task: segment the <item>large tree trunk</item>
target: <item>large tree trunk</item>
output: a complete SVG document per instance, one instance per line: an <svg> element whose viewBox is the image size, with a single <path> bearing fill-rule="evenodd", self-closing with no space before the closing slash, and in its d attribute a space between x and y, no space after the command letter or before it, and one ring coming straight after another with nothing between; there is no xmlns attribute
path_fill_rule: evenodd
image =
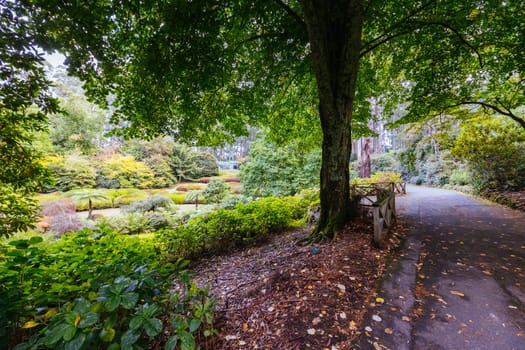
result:
<svg viewBox="0 0 525 350"><path fill-rule="evenodd" d="M318 238L331 238L348 222L352 215L352 207L349 194L349 163L351 152L351 131L352 111L359 63L363 15L362 0L300 0L309 36L319 96L319 109L323 134L321 181L321 210L319 223L315 233Z"/></svg>

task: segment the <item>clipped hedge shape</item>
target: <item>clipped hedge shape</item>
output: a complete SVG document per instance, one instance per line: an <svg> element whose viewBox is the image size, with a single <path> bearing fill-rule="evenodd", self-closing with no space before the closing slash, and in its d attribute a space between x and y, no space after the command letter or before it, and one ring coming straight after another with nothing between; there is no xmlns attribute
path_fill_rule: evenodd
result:
<svg viewBox="0 0 525 350"><path fill-rule="evenodd" d="M238 247L253 244L267 240L271 234L276 233L286 228L302 224L308 208L298 197L287 197L281 198L269 197L254 202L237 204L233 209L218 209L207 214L190 220L184 225L171 230L163 230L158 232L160 245L159 250L175 258L193 258L212 253L222 253Z"/></svg>

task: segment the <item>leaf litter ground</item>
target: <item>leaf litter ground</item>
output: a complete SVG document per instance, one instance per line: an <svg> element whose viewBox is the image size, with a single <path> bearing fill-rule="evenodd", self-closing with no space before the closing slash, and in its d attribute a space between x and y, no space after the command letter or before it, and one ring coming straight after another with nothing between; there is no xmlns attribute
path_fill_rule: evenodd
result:
<svg viewBox="0 0 525 350"><path fill-rule="evenodd" d="M354 340L362 331L362 321L367 310L375 301L376 291L390 251L399 244L400 239L394 230L381 249L373 248L370 222L359 221L349 226L333 241L317 245L301 246L296 243L308 236L310 229L305 227L274 236L268 243L226 255L209 258L192 267L198 285L209 288L210 293L217 299L215 327L220 334L203 348L210 349L350 349Z"/></svg>

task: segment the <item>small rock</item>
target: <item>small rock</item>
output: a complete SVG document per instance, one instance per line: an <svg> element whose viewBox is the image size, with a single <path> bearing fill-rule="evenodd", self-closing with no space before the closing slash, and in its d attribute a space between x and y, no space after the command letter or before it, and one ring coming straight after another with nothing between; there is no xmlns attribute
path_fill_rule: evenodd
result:
<svg viewBox="0 0 525 350"><path fill-rule="evenodd" d="M372 319L377 322L381 322L382 320L382 318L378 315L374 315L373 314Z"/></svg>
<svg viewBox="0 0 525 350"><path fill-rule="evenodd" d="M316 332L316 330L312 328L311 328L307 330L307 333L310 335L314 335Z"/></svg>
<svg viewBox="0 0 525 350"><path fill-rule="evenodd" d="M370 326L366 326L368 327L365 327L365 331L370 332L374 331L373 330Z"/></svg>

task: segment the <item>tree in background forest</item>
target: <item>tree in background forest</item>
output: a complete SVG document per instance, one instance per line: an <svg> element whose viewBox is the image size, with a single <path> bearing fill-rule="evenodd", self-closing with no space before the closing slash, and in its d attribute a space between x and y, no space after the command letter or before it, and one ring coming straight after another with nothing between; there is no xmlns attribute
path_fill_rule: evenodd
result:
<svg viewBox="0 0 525 350"><path fill-rule="evenodd" d="M0 6L0 167L0 236L7 237L20 230L24 230L34 225L38 206L31 196L34 191L41 189L48 180L48 173L44 167L38 163L39 155L31 145L34 133L46 129L46 113L57 111L57 102L45 91L50 82L46 79L42 64L43 60L36 50L36 42L27 21L27 12L14 12L2 2Z"/></svg>
<svg viewBox="0 0 525 350"><path fill-rule="evenodd" d="M43 0L23 0L12 3L31 10L30 17L39 30L38 42L46 49L58 49L67 54L70 72L84 80L90 96L103 106L107 106L109 93L115 96L113 122L126 121L129 128L121 131L133 136L156 133L174 134L179 138L213 145L247 133L247 126L270 125L273 129L302 130L289 125L320 126L322 131L321 212L316 238L331 238L351 217L349 191L349 161L351 153L351 130L356 121L366 121L369 115L367 100L407 81L413 82L411 89L398 88L403 94L392 93L392 99L412 99L410 118L420 118L447 105L469 103L462 99L454 101L454 95L481 97L489 89L500 86L494 76L509 80L516 92L522 92L523 56L523 32L524 14L522 2L445 0L424 2L347 0L253 1L153 1L141 4L112 1L95 1L88 4Z"/></svg>

